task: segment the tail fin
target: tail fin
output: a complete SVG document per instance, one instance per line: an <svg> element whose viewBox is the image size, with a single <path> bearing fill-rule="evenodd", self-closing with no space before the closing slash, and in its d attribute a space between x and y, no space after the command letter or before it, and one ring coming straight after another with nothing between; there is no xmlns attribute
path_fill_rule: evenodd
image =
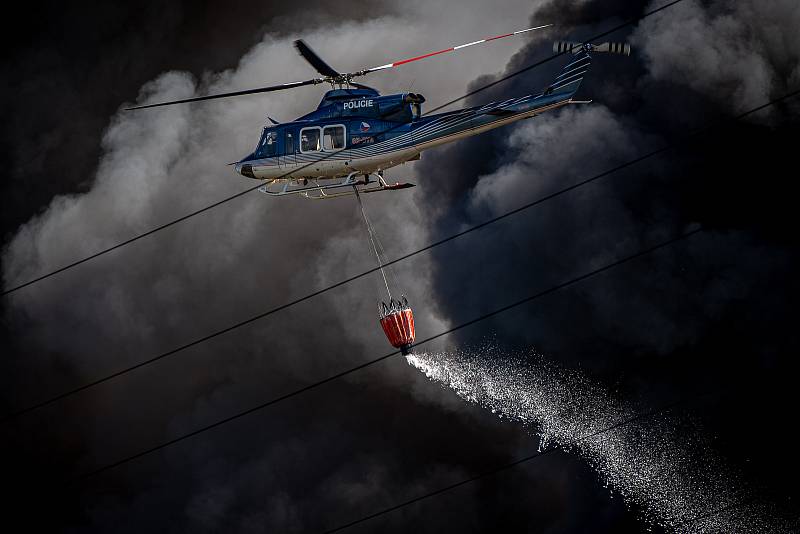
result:
<svg viewBox="0 0 800 534"><path fill-rule="evenodd" d="M625 55L630 55L631 47L625 43L611 43L607 42L596 45L586 43L558 41L554 43L553 49L555 53L571 53L572 57L570 62L566 65L552 83L544 91L543 95L555 95L565 97L571 97L578 89L591 63L591 54L597 52L613 53Z"/></svg>

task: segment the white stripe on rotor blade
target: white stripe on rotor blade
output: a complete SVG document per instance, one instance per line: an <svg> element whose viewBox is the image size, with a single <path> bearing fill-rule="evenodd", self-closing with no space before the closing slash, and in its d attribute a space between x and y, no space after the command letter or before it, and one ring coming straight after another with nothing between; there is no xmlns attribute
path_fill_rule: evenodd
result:
<svg viewBox="0 0 800 534"><path fill-rule="evenodd" d="M531 31L548 27L553 26L553 24L545 24L547 25L543 25L513 32L514 36L515 35Z"/></svg>
<svg viewBox="0 0 800 534"><path fill-rule="evenodd" d="M476 41L469 43L460 45L453 47L453 50L456 50L470 46L481 43L486 42L486 39L481 39L483 40Z"/></svg>

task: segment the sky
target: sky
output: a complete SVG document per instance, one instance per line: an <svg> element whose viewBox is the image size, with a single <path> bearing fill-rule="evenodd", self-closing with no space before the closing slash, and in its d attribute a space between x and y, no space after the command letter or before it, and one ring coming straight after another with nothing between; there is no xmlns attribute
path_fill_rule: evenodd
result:
<svg viewBox="0 0 800 534"><path fill-rule="evenodd" d="M704 233L417 349L482 354L489 339L494 359L528 350L640 407L653 408L676 399L699 398L684 409L715 456L779 516L796 517L798 471L791 440L798 340L792 303L800 293L791 177L800 103L791 101L700 134L673 150L395 266L391 272L414 307L420 339L700 225ZM120 110L129 105L306 79L314 74L291 45L301 37L335 68L351 71L538 24L554 23L556 27L377 74L367 82L384 93L413 90L426 96L427 110L550 55L553 39L586 39L660 3L583 1L411 2L200 3L105 3L101 8L48 2L30 8L26 24L2 37L2 181L3 281L8 288L253 185L225 165L251 152L267 116L288 121L316 107L321 87L135 113ZM370 276L3 425L3 469L14 497L4 503L8 520L65 532L152 531L318 532L538 450L537 424L518 424L464 400L398 357L76 484L67 480L389 351L374 316L379 280ZM610 37L633 45L632 57L597 57L578 95L592 104L570 107L432 151L386 174L417 188L368 197L365 202L389 257L396 257L781 96L800 86L800 7L793 1L685 1ZM3 298L2 409L5 414L113 372L374 266L356 203L264 198L254 192L171 228ZM563 451L356 527L362 531L642 532L647 526L640 502L621 500L587 459ZM560 68L557 60L477 94L458 105L472 105L539 92Z"/></svg>

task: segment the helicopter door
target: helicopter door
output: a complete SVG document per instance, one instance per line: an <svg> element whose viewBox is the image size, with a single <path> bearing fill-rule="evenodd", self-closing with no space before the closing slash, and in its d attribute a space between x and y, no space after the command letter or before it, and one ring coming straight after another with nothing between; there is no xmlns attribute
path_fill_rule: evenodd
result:
<svg viewBox="0 0 800 534"><path fill-rule="evenodd" d="M294 166L296 162L295 153L296 149L295 144L294 133L288 130L285 132L284 145L284 156L282 162L284 166Z"/></svg>
<svg viewBox="0 0 800 534"><path fill-rule="evenodd" d="M328 153L324 162L322 162L322 167L333 174L351 170L343 168L346 161L347 152L344 152L346 148L346 129L344 125L340 124L328 125L323 128L323 150Z"/></svg>

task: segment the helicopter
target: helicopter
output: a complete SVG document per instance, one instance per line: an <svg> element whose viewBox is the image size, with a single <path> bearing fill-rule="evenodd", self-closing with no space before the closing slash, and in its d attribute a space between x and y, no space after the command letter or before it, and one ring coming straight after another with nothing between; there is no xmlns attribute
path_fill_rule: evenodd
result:
<svg viewBox="0 0 800 534"><path fill-rule="evenodd" d="M264 182L257 190L272 196L300 195L312 199L326 199L354 195L357 199L388 296L388 304L382 301L378 307L379 322L390 344L408 355L415 340L415 324L412 310L405 296L394 299L385 271L385 263L376 235L365 210L360 194L404 189L415 186L409 183L386 183L383 171L406 162L418 160L424 150L478 134L570 104L590 103L573 99L590 65L593 52L605 52L630 55L630 45L608 42L597 44L559 41L552 46L555 53L567 55L569 59L554 80L540 92L474 107L435 114L422 114L423 95L411 92L383 95L373 88L353 81L359 77L472 46L518 35L552 26L547 24L475 41L391 63L342 74L327 63L302 39L294 42L297 52L323 76L303 81L126 108L132 110L270 92L326 83L331 85L315 110L288 123L280 123L269 117L270 123L263 128L258 144L251 154L232 164L239 175Z"/></svg>
<svg viewBox="0 0 800 534"><path fill-rule="evenodd" d="M358 83L354 79L449 52L553 26L548 24L482 39L391 63L347 73L338 72L326 62L302 39L294 42L297 51L322 76L303 81L126 108L132 110L270 92L326 83L331 85L315 110L290 122L280 123L270 117L253 152L240 160L231 164L240 175L265 182L258 190L271 196L301 195L307 198L322 199L409 188L415 184L385 181L384 171L403 163L418 160L425 150L472 136L570 104L590 103L573 99L590 65L593 52L603 52L630 55L629 44L607 42L600 44L558 41L553 46L554 52L571 56L557 77L539 93L438 114L422 115L422 105L426 100L423 95L411 92L383 95L371 87Z"/></svg>

